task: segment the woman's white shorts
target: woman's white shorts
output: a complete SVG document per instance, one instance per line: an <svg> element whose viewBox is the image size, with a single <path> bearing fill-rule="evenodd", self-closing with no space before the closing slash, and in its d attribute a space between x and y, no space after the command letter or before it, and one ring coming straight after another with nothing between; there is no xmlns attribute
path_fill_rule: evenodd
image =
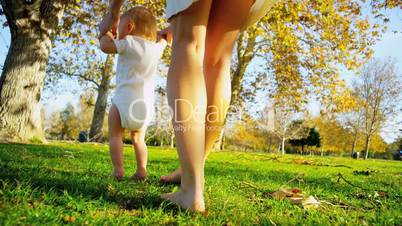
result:
<svg viewBox="0 0 402 226"><path fill-rule="evenodd" d="M278 1L272 0L255 0L255 1L250 10L250 13L246 23L246 27L252 25L262 18L273 6ZM197 0L167 0L166 13L168 19L169 19L173 16L185 10L191 6L194 2L199 1Z"/></svg>

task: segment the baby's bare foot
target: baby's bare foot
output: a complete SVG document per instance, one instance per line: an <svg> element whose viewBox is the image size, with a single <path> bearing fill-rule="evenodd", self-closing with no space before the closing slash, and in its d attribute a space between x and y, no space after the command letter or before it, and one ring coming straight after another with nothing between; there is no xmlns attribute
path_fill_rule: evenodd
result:
<svg viewBox="0 0 402 226"><path fill-rule="evenodd" d="M163 199L174 203L178 205L183 209L195 212L204 212L205 210L205 205L203 197L203 195L195 195L194 192L184 192L181 190L177 191L179 192L163 194L161 196L162 200Z"/></svg>
<svg viewBox="0 0 402 226"><path fill-rule="evenodd" d="M181 180L181 170L182 169L178 168L170 174L169 175L165 175L161 176L160 181L164 183L175 184L180 184Z"/></svg>
<svg viewBox="0 0 402 226"><path fill-rule="evenodd" d="M137 170L135 174L129 178L136 181L143 181L147 178L147 174L146 170Z"/></svg>
<svg viewBox="0 0 402 226"><path fill-rule="evenodd" d="M113 170L112 174L110 175L118 181L121 181L124 175L124 171L122 170Z"/></svg>

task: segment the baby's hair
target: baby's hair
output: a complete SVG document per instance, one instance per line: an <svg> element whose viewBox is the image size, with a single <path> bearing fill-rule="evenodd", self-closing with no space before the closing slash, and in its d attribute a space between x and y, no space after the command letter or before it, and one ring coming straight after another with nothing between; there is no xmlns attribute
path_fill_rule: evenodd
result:
<svg viewBox="0 0 402 226"><path fill-rule="evenodd" d="M135 32L134 30L135 35L141 36L142 37L150 41L156 41L157 37L157 23L155 18L151 12L151 11L146 8L147 7L139 6L135 6L123 14L123 16L127 16L134 22L135 26Z"/></svg>

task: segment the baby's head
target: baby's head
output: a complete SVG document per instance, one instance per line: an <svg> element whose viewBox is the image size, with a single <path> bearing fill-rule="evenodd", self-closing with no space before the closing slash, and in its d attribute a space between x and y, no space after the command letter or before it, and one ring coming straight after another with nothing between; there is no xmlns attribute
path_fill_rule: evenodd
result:
<svg viewBox="0 0 402 226"><path fill-rule="evenodd" d="M120 21L118 29L118 38L121 39L125 38L128 35L134 35L139 36L150 41L156 41L157 35L157 26L156 19L148 9L142 6L135 6L126 12L120 17Z"/></svg>

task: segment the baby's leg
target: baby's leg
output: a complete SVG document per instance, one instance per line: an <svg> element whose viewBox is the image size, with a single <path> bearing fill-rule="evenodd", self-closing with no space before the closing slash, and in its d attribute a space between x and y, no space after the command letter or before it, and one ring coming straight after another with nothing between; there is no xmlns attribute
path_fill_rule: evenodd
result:
<svg viewBox="0 0 402 226"><path fill-rule="evenodd" d="M113 104L110 109L108 117L109 138L110 152L111 157L113 165L113 176L117 178L116 179L120 180L124 175L123 162L123 144L122 139L123 141L124 130L121 125L121 121L119 112L116 106Z"/></svg>
<svg viewBox="0 0 402 226"><path fill-rule="evenodd" d="M132 131L131 134L132 142L134 147L136 158L137 168L136 172L133 176L132 178L138 180L143 180L146 178L147 174L146 170L147 162L147 155L148 157L147 148L144 140L145 134L145 130L143 131Z"/></svg>

